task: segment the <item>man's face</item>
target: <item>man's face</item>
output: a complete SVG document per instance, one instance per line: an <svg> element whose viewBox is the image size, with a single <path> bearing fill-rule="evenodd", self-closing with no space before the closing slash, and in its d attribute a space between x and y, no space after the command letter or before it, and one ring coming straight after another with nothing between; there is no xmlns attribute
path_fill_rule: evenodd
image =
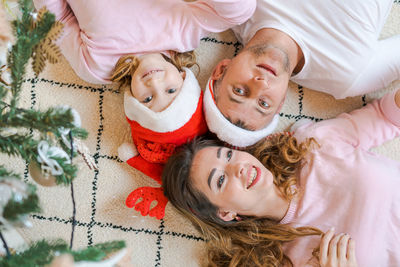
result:
<svg viewBox="0 0 400 267"><path fill-rule="evenodd" d="M285 98L290 77L288 57L286 53L280 49L269 45L248 47L231 60L222 60L216 67L211 78L217 80L222 78L214 92L217 106L223 115L234 124L243 123L245 128L251 130L258 130L263 128L269 124L275 114L279 112Z"/></svg>

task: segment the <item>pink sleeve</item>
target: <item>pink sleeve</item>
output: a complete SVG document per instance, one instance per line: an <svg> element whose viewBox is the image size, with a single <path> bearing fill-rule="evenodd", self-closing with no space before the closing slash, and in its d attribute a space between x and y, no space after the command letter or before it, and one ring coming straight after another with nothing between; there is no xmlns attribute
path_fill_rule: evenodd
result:
<svg viewBox="0 0 400 267"><path fill-rule="evenodd" d="M197 25L207 32L222 32L232 27L243 23L251 17L255 10L256 6L256 0L201 0L188 4L188 6L191 10L191 15L196 21Z"/></svg>
<svg viewBox="0 0 400 267"><path fill-rule="evenodd" d="M342 142L349 144L354 147L358 147L367 150L373 147L380 145L386 141L391 140L400 135L400 111L395 102L395 91L386 95L381 100L376 100L362 108L353 111L349 113L344 113L333 119L327 120L313 124L308 124L300 127L296 133L296 137L315 137L320 144L328 142L338 144Z"/></svg>
<svg viewBox="0 0 400 267"><path fill-rule="evenodd" d="M101 84L110 83L110 81L104 79L91 70L97 66L97 63L92 59L87 51L86 41L91 41L89 40L82 40L81 36L85 36L81 31L77 20L66 0L34 0L35 9L39 10L41 7L46 6L48 10L56 16L56 19L64 24L62 36L57 40L57 44L60 48L63 54L77 75L84 80L91 83Z"/></svg>
<svg viewBox="0 0 400 267"><path fill-rule="evenodd" d="M46 7L49 11L55 15L56 19L64 23L73 16L73 13L68 4L65 0L33 0L34 5L36 9L36 10L40 10L42 7L46 6Z"/></svg>

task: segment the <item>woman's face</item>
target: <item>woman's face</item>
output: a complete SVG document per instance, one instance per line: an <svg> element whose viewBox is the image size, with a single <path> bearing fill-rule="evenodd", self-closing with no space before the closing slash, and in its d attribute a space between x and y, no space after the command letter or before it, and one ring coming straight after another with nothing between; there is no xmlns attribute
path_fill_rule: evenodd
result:
<svg viewBox="0 0 400 267"><path fill-rule="evenodd" d="M265 210L267 206L273 206L278 197L279 191L273 182L273 174L267 169L253 156L246 152L239 151L224 147L207 147L202 149L195 155L191 169L191 175L195 188L203 193L208 198L210 202L219 207L219 214L220 218L226 221L232 220L237 215L265 216Z"/></svg>
<svg viewBox="0 0 400 267"><path fill-rule="evenodd" d="M137 100L147 107L155 112L160 112L168 107L179 93L182 87L185 75L185 72L179 72L177 68L172 64L166 61L160 53L155 53L153 54L147 54L139 57L139 64L132 77L131 86L131 93Z"/></svg>

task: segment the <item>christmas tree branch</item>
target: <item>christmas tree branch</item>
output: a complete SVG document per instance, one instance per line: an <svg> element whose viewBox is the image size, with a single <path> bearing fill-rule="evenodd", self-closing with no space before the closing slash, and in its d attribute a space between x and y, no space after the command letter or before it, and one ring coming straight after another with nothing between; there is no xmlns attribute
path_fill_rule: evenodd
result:
<svg viewBox="0 0 400 267"><path fill-rule="evenodd" d="M35 191L35 187L31 186L33 185L28 185L32 191L30 192L29 196L20 203L16 201L12 200L9 201L5 207L3 213L3 217L11 222L20 220L20 216L23 216L33 212L40 212L39 201L38 197Z"/></svg>
<svg viewBox="0 0 400 267"><path fill-rule="evenodd" d="M0 152L8 154L10 156L21 156L25 160L29 162L32 158L36 156L37 152L37 148L38 142L33 139L31 135L24 135L16 134L5 136L0 133Z"/></svg>
<svg viewBox="0 0 400 267"><path fill-rule="evenodd" d="M67 128L71 128L75 127L72 122L73 117L70 111L68 109L67 111L56 108L50 108L43 112L35 110L29 109L18 109L18 116L12 116L11 111L1 115L0 127L19 127L32 128L37 130L41 132L51 132L56 133L60 127Z"/></svg>
<svg viewBox="0 0 400 267"><path fill-rule="evenodd" d="M22 0L18 2L22 9L22 19L13 21L13 24L17 39L16 43L12 46L12 50L8 58L8 64L11 70L11 74L12 82L11 81L12 98L10 103L11 107L11 116L14 116L16 105L18 101L27 62L31 57L35 46L44 38L45 38L55 21L55 17L53 14L46 12L43 16L40 21L36 23L36 27L33 29L34 22L31 16L31 12L33 9L31 0Z"/></svg>
<svg viewBox="0 0 400 267"><path fill-rule="evenodd" d="M56 255L67 253L72 254L75 262L82 261L98 261L103 260L109 254L125 247L125 242L121 241L116 241L98 244L88 248L77 251L70 250L65 242L61 240L57 240L52 242L48 242L44 240L31 244L30 248L21 253L14 255L9 259L0 258L0 266L8 267L12 267L16 266L21 267L44 266L50 263Z"/></svg>

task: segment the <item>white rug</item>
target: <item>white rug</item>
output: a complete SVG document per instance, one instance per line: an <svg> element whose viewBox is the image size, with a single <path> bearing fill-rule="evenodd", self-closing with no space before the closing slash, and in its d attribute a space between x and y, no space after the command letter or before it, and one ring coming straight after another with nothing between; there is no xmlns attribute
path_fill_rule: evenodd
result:
<svg viewBox="0 0 400 267"><path fill-rule="evenodd" d="M74 187L77 209L73 247L78 248L110 240L124 239L132 250L132 261L135 266L198 266L204 264L204 241L198 232L168 204L165 218L161 221L148 217L143 217L135 211L126 207L124 203L126 197L131 191L140 186L158 186L155 182L121 161L117 158L117 147L124 142L130 142L130 130L123 113L123 95L111 87L88 84L78 78L64 59L60 64L47 66L45 71L36 79L30 70L24 83L24 89L20 103L23 107L45 108L57 105L69 105L78 111L81 115L83 127L89 131L89 137L85 142L99 165L99 171L90 171L81 161L78 176L74 182ZM332 97L290 84L288 97L281 114L282 119L278 129L283 129L299 118L304 117L319 120L333 117L342 112L349 111L362 106L372 99L380 97L386 92L400 88L400 80L387 88L373 94L337 101ZM18 230L26 240L61 238L69 243L72 226L71 220L72 210L71 191L69 187L43 187L38 184L38 191L43 212L30 217L34 228ZM197 50L200 68L199 82L204 87L213 66L223 57L232 57L241 47L231 32L227 31L221 34L213 34L201 41L201 45ZM383 38L400 33L400 4L397 0L382 34ZM26 164L20 160L11 159L1 156L0 161L18 173L23 174L25 180L34 183L27 172ZM400 161L400 139L387 143L374 150Z"/></svg>

